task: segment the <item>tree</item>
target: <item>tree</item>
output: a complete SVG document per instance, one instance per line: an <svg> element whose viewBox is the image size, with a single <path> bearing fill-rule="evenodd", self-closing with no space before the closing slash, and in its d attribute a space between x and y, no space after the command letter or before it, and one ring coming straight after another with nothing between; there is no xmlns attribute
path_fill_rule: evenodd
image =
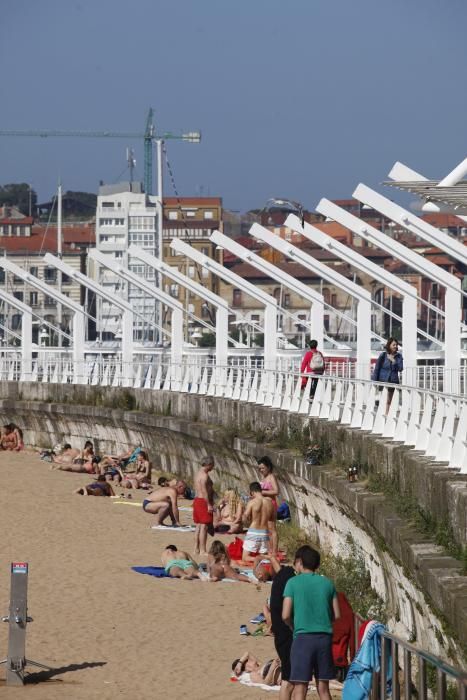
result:
<svg viewBox="0 0 467 700"><path fill-rule="evenodd" d="M32 216L36 212L37 198L37 193L26 183L10 183L0 187L0 207L5 205L15 207L23 214L27 217L31 212Z"/></svg>

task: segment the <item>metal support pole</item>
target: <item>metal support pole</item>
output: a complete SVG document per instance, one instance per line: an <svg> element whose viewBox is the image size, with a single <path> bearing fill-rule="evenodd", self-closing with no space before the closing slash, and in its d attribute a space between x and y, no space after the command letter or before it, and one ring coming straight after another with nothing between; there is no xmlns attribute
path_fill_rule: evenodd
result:
<svg viewBox="0 0 467 700"><path fill-rule="evenodd" d="M26 631L27 623L33 620L27 614L28 563L22 562L12 562L11 567L11 578L9 614L1 619L9 624L8 653L7 659L1 661L0 664L6 664L6 684L12 686L24 686L24 671L27 664L46 669L50 667L26 659Z"/></svg>

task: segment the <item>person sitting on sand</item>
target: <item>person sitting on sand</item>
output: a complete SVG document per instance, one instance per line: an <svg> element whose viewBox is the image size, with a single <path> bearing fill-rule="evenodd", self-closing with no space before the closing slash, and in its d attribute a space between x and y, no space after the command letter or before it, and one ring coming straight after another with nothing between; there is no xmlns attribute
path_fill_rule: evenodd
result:
<svg viewBox="0 0 467 700"><path fill-rule="evenodd" d="M232 568L229 555L228 554L225 545L219 540L214 540L211 545L210 549L208 553L207 567L209 575L211 581L215 582L227 578L250 583L256 583L254 579L240 573L238 573Z"/></svg>
<svg viewBox="0 0 467 700"><path fill-rule="evenodd" d="M10 423L3 426L1 439L0 444L3 450L13 451L17 451L21 450L24 446L22 436L22 432L14 423Z"/></svg>
<svg viewBox="0 0 467 700"><path fill-rule="evenodd" d="M244 509L243 503L236 489L229 489L224 492L223 498L220 502L214 513L214 529L219 532L226 532L229 534L237 534L243 532L243 523L242 521Z"/></svg>
<svg viewBox="0 0 467 700"><path fill-rule="evenodd" d="M166 573L173 577L189 580L196 578L204 579L204 577L200 571L197 564L187 552L177 549L176 545L168 545L163 551L161 557L162 563L165 568Z"/></svg>
<svg viewBox="0 0 467 700"><path fill-rule="evenodd" d="M180 480L176 482L176 486L164 486L151 492L142 502L143 511L157 516L153 525L163 525L166 518L169 517L173 526L181 527L177 500L179 496L183 496L186 486L184 481Z"/></svg>
<svg viewBox="0 0 467 700"><path fill-rule="evenodd" d="M81 495L90 496L106 496L110 497L115 495L113 490L110 484L106 480L104 475L99 475L96 481L84 487L77 489L73 493Z"/></svg>
<svg viewBox="0 0 467 700"><path fill-rule="evenodd" d="M250 677L251 682L261 684L272 686L278 686L281 682L281 664L278 658L269 660L264 664L256 657L247 651L239 658L232 663L232 670L237 679L244 673L248 673Z"/></svg>
<svg viewBox="0 0 467 700"><path fill-rule="evenodd" d="M148 489L151 484L151 471L152 467L146 452L140 451L137 456L135 463L135 471L132 473L124 474L120 467L118 468L121 478L121 484L123 488L133 489L140 489L138 488Z"/></svg>

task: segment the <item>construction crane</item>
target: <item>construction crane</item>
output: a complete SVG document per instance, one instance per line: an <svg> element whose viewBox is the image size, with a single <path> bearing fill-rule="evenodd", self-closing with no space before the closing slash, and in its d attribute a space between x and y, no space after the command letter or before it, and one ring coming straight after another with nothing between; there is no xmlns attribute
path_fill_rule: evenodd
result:
<svg viewBox="0 0 467 700"><path fill-rule="evenodd" d="M153 144L170 139L174 139L198 144L201 140L201 135L199 131L190 132L179 134L168 132L157 134L153 120L154 113L152 108L150 108L147 117L145 132L124 132L102 131L75 131L53 130L0 130L0 136L33 137L39 137L44 138L53 137L118 138L125 138L129 139L138 138L143 138L144 142L144 189L147 194L153 194ZM161 197L163 193L158 193Z"/></svg>

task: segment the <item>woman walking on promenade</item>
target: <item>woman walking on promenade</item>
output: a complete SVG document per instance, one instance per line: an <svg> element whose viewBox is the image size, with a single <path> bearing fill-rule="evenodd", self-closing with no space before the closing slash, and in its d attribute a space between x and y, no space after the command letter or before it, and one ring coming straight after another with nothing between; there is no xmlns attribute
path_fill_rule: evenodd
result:
<svg viewBox="0 0 467 700"><path fill-rule="evenodd" d="M377 382L383 382L393 384L399 384L399 375L403 370L403 360L402 355L398 350L398 342L395 338L390 337L387 342L384 350L377 359L374 369L372 379ZM394 392L394 387L388 387L386 413L388 413Z"/></svg>

